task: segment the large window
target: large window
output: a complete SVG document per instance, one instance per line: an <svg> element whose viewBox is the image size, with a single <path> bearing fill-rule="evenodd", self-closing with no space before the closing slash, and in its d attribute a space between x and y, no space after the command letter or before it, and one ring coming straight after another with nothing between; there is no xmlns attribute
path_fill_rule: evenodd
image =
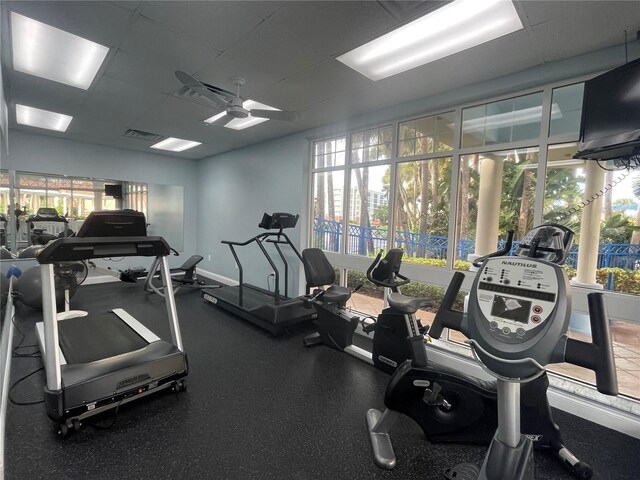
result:
<svg viewBox="0 0 640 480"><path fill-rule="evenodd" d="M398 163L396 172L395 199L395 242L397 247L404 248L405 260L434 266L445 267L448 247L448 229L450 204L451 158L446 157L419 161Z"/></svg>
<svg viewBox="0 0 640 480"><path fill-rule="evenodd" d="M462 134L462 148L474 147L514 142L519 141L536 139L540 137L542 113L543 94L540 92L463 109Z"/></svg>
<svg viewBox="0 0 640 480"><path fill-rule="evenodd" d="M459 185L459 196L456 227L457 234L456 257L458 261L456 268L469 269L469 261L474 259L473 255L484 255L497 250L500 246L498 239L505 239L509 230L514 230L514 238L516 242L533 227L534 202L536 187L536 170L538 166L538 148L531 148L463 155L460 162Z"/></svg>
<svg viewBox="0 0 640 480"><path fill-rule="evenodd" d="M574 230L576 240L564 267L573 285L640 296L640 170L608 172L609 165L574 159L580 127L583 83L568 82L482 103L467 105L358 130L313 143L311 182L313 207L312 245L334 252L338 267L348 272L342 282L360 283L371 258L380 249L403 248L405 264L416 263L408 268L412 282L402 292L415 296L427 294L438 300L450 280L453 270L471 270L471 260L501 248L509 230L515 231L515 248L528 229L545 222L557 222ZM632 297L625 295L609 305L621 393L640 398L640 384L636 373L640 370L640 326ZM588 290L573 288L574 310L569 335L588 339L584 318ZM351 307L373 315L384 306L380 292L364 288L353 297ZM560 364L554 371L592 384L594 377L585 370Z"/></svg>

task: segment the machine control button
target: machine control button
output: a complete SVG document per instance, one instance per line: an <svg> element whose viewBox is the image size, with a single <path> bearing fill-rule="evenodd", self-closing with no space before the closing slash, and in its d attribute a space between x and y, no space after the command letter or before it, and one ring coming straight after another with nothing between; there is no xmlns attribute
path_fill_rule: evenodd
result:
<svg viewBox="0 0 640 480"><path fill-rule="evenodd" d="M542 313L543 310L541 306L537 305L532 308L532 309L534 313L538 314Z"/></svg>
<svg viewBox="0 0 640 480"><path fill-rule="evenodd" d="M507 335L511 333L511 332L510 328L505 326L505 327L502 328L502 332Z"/></svg>
<svg viewBox="0 0 640 480"><path fill-rule="evenodd" d="M498 327L498 323L495 321L491 321L490 324L490 328L492 329L496 329Z"/></svg>
<svg viewBox="0 0 640 480"><path fill-rule="evenodd" d="M486 278L487 283L488 282L492 282L493 280L494 279L490 276Z"/></svg>
<svg viewBox="0 0 640 480"><path fill-rule="evenodd" d="M520 336L524 336L526 332L525 329L521 328L518 328L516 331L517 335Z"/></svg>
<svg viewBox="0 0 640 480"><path fill-rule="evenodd" d="M534 323L538 323L542 320L541 319L538 315L535 315L531 317L531 321Z"/></svg>
<svg viewBox="0 0 640 480"><path fill-rule="evenodd" d="M504 284L506 285L510 284L510 280L507 278L506 277L503 281Z"/></svg>

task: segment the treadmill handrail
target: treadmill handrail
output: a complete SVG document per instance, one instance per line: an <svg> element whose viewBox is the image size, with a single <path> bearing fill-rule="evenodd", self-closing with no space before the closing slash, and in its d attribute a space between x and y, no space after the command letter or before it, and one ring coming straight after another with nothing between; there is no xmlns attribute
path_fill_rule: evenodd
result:
<svg viewBox="0 0 640 480"><path fill-rule="evenodd" d="M40 264L49 264L64 261L86 260L96 258L136 256L151 256L160 257L169 255L171 251L169 245L162 237L154 236L124 237L69 237L59 238L47 244L36 257Z"/></svg>
<svg viewBox="0 0 640 480"><path fill-rule="evenodd" d="M288 236L280 230L277 232L270 231L259 234L243 242L228 240L221 240L221 243L229 246L239 271L239 295L238 306L243 307L243 269L239 259L235 251L234 246L246 246L255 242L259 247L267 261L271 267L274 274L274 301L277 305L280 300L280 295L279 286L280 280L279 271L271 257L262 244L265 241L276 244L276 248L283 261L285 268L285 296L287 296L287 284L288 278L287 263L282 252L277 244L288 244L294 252L298 258L302 261L302 257L300 253L293 244ZM276 236L276 240L269 239Z"/></svg>

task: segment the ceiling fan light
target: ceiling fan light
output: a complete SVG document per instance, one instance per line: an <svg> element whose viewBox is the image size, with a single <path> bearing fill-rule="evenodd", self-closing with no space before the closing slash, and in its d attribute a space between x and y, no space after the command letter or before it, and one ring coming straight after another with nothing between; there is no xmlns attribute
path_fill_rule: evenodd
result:
<svg viewBox="0 0 640 480"><path fill-rule="evenodd" d="M65 133L73 117L71 116L26 106L18 104L16 104L16 122L19 124L56 131Z"/></svg>
<svg viewBox="0 0 640 480"><path fill-rule="evenodd" d="M224 127L236 130L242 130L259 124L268 121L268 119L264 118L248 116L245 118L235 118L226 124ZM265 104L249 99L243 102L243 109L250 111L251 109L281 110ZM227 113L226 111L217 114L203 121L206 123L210 124L215 122L225 116Z"/></svg>
<svg viewBox="0 0 640 480"><path fill-rule="evenodd" d="M109 51L107 47L16 13L11 11L11 30L13 65L15 70L86 90L89 88Z"/></svg>
<svg viewBox="0 0 640 480"><path fill-rule="evenodd" d="M523 25L512 2L507 0L456 0L357 48L337 57L337 60L375 81L421 66L522 29Z"/></svg>
<svg viewBox="0 0 640 480"><path fill-rule="evenodd" d="M188 149L201 145L201 142L192 141L171 137L164 140L153 145L152 144L150 148L158 149L176 152L181 152Z"/></svg>

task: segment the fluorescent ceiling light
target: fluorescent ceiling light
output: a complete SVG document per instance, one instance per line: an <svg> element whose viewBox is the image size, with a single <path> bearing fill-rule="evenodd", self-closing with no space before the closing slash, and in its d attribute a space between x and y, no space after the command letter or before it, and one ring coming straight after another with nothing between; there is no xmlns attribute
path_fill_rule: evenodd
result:
<svg viewBox="0 0 640 480"><path fill-rule="evenodd" d="M462 51L524 28L511 0L457 0L372 41L340 56L336 59L375 81L400 73Z"/></svg>
<svg viewBox="0 0 640 480"><path fill-rule="evenodd" d="M21 15L11 11L11 24L14 70L55 81L86 90L90 86L105 58L109 48Z"/></svg>
<svg viewBox="0 0 640 480"><path fill-rule="evenodd" d="M66 131L73 117L66 115L54 112L39 109L18 104L16 104L16 120L18 124L26 125L46 129L62 132Z"/></svg>
<svg viewBox="0 0 640 480"><path fill-rule="evenodd" d="M240 130L248 128L267 121L270 119L249 116L245 118L235 118L226 124L225 128ZM250 100L243 101L243 107L247 110L257 109L276 110L281 110L256 101ZM210 124L226 115L226 112L222 112L203 121Z"/></svg>
<svg viewBox="0 0 640 480"><path fill-rule="evenodd" d="M179 152L192 148L201 144L200 142L191 141L170 137L158 143L151 146L150 148Z"/></svg>

